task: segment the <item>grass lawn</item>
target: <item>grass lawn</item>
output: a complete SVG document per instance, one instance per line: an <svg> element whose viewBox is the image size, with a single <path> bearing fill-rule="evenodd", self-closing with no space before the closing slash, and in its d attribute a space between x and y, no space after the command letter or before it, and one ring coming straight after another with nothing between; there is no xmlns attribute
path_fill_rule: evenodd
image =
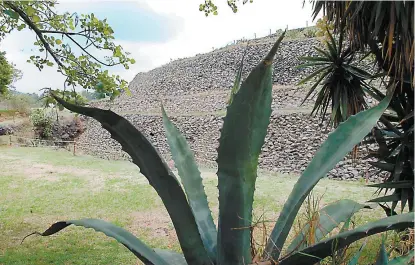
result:
<svg viewBox="0 0 415 265"><path fill-rule="evenodd" d="M161 201L143 176L139 174L137 167L131 163L124 161L109 161L87 156L74 156L67 151L42 148L1 147L0 155L0 264L28 264L32 265L43 264L112 264L140 264L130 252L117 242L91 230L77 227L70 227L54 236L49 237L31 236L21 244L22 237L34 231L43 231L52 223L60 220L86 218L98 218L113 222L132 232L152 247L167 248L179 251L179 247L174 230ZM258 177L254 206L256 217L263 215L269 220L275 220L296 180L296 176L268 174L264 173ZM342 182L325 179L321 181L315 189L314 196L323 196L321 205L344 198L348 198L363 202L371 198L374 190L358 182ZM209 201L216 220L218 210L216 180L213 170L205 169L203 175ZM358 214L356 222L361 223L383 216L383 212L378 208L374 210L366 210ZM365 256L376 256L375 251L368 251ZM375 236L374 245L379 244L379 236Z"/></svg>

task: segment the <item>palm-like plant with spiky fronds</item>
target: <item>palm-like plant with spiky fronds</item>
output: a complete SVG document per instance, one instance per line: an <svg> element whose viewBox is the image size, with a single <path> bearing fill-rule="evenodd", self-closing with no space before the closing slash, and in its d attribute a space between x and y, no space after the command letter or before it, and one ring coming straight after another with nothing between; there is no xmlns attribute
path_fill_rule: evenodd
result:
<svg viewBox="0 0 415 265"><path fill-rule="evenodd" d="M343 42L343 33L341 33L339 39L336 41L332 34L327 30L329 41L326 42L326 49L322 49L318 47L314 47L319 56L301 57L299 58L307 62L298 66L299 68L310 67L318 68L311 74L299 82L300 86L307 82L315 80L308 93L304 98L303 103L318 89L315 104L311 114L318 113L324 118L330 106L331 114L330 123L336 127L349 117L367 108L367 104L365 98L364 88L369 86L364 81L371 78L371 74L354 65L355 61L355 53L350 46L346 48Z"/></svg>

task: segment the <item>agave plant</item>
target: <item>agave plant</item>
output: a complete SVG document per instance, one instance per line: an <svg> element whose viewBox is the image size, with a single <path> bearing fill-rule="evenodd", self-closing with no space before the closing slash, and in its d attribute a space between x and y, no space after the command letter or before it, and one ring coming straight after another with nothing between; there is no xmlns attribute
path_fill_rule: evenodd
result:
<svg viewBox="0 0 415 265"><path fill-rule="evenodd" d="M373 184L368 186L379 188L378 194L385 190L385 196L372 200L372 202L385 203L391 203L391 206L383 206L388 215L394 214L395 209L400 201L401 211L403 211L407 204L409 211L414 211L414 128L413 91L409 90L404 91L411 92L409 95L395 96L388 107L388 112L383 114L380 119L377 126L368 137L367 143L377 143L377 150L370 150L368 157L376 158L376 161L368 162L379 171L375 173L387 172L384 183ZM374 92L368 91L372 96L378 100L382 100L386 97L381 91L372 88ZM386 195L389 190L393 190L392 194Z"/></svg>
<svg viewBox="0 0 415 265"><path fill-rule="evenodd" d="M251 233L253 202L259 155L266 135L271 113L272 89L272 62L284 34L277 41L269 53L252 71L244 81L228 106L219 142L217 163L218 167L219 211L218 228L214 224L199 171L192 153L184 137L169 119L166 113L162 108L163 121L169 146L183 186L182 188L177 178L147 138L124 118L108 110L78 106L66 102L55 95L58 102L71 111L92 117L100 122L103 126L131 157L151 186L157 191L171 218L182 250L182 254L166 250L152 249L129 232L106 221L91 219L61 221L54 224L40 235L47 236L54 234L71 225L81 226L94 229L116 239L145 264L164 265L168 264L183 265L239 265L255 263L260 264L313 264L331 255L335 251L365 237L385 231L413 226L414 222L414 214L405 214L389 217L328 237L327 234L340 223L346 221L364 206L351 200L342 200L325 207L320 214L319 225L323 229L315 231L315 244L303 244L303 233L299 235L284 253L287 237L303 202L316 185L372 128L388 105L391 96L386 97L379 105L351 117L334 131L322 145L295 185L284 206L270 236L265 250L262 256L254 259L251 253ZM304 227L303 232L307 232L308 228Z"/></svg>

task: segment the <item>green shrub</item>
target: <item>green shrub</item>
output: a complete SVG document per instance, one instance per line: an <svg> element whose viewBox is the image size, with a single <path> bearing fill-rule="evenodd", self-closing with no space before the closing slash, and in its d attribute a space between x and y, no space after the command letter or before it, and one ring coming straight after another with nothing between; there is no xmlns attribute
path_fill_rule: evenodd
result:
<svg viewBox="0 0 415 265"><path fill-rule="evenodd" d="M41 109L35 109L32 113L31 112L30 119L32 123L35 128L35 131L36 135L42 139L48 139L52 137L52 131L53 119L50 113L48 113L45 109L39 108Z"/></svg>
<svg viewBox="0 0 415 265"><path fill-rule="evenodd" d="M95 219L84 219L57 222L40 235L48 236L56 233L72 224L94 229L116 239L126 247L145 264L163 265L172 264L183 265L187 264L192 265L224 264L229 265L258 264L301 265L317 263L358 240L380 232L397 229L402 229L413 226L414 220L413 214L404 214L381 219L350 230L344 228L333 236L327 236L341 223L347 223L354 214L365 206L351 200L340 200L321 209L317 226L321 229L314 229L312 242L303 240L303 235L310 234L307 223L303 228L304 233L299 234L286 249L286 239L302 204L318 182L359 142L367 135L389 104L390 96L386 97L379 105L351 117L337 128L322 145L295 185L282 210L261 256L252 256L251 234L253 202L259 155L266 135L271 113L272 89L272 64L273 58L284 35L282 35L265 58L249 75L232 97L232 103L228 106L219 141L217 162L218 166L219 214L218 228L214 224L200 174L193 155L184 137L170 120L162 107L163 121L170 150L184 188L155 148L141 132L125 119L111 111L73 105L54 95L55 100L71 111L92 117L101 123L121 145L124 151L128 153L160 197L172 220L183 254L165 250L152 249L126 230L104 221ZM283 249L290 250L283 253Z"/></svg>

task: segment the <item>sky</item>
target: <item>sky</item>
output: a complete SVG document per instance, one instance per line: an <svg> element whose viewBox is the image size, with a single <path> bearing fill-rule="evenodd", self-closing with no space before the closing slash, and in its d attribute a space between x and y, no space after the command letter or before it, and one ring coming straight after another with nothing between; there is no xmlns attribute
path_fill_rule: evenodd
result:
<svg viewBox="0 0 415 265"><path fill-rule="evenodd" d="M288 27L290 29L314 25L311 16L311 5L307 0L303 9L303 0L255 0L244 5L240 1L240 7L237 13L233 13L224 0L215 0L219 12L217 16L205 17L204 13L199 11L199 5L204 0L158 0L100 1L94 0L78 1L60 0L58 7L59 12L93 13L100 19L107 18L109 25L113 28L116 44L120 44L137 62L127 70L121 67L110 68L110 73L118 74L126 80L130 82L138 72L148 71L175 59L194 56L199 53L209 52L214 48L219 48L241 38L249 38L266 36L271 32ZM25 62L35 51L33 43L35 39L35 34L27 29L20 32L13 32L0 42L0 51L5 51L7 59L15 64L23 73L23 78L14 84L17 90L24 92L32 92L39 93L40 88L49 87L56 89L63 86L64 77L57 73L55 67L46 67L41 72L33 65Z"/></svg>

